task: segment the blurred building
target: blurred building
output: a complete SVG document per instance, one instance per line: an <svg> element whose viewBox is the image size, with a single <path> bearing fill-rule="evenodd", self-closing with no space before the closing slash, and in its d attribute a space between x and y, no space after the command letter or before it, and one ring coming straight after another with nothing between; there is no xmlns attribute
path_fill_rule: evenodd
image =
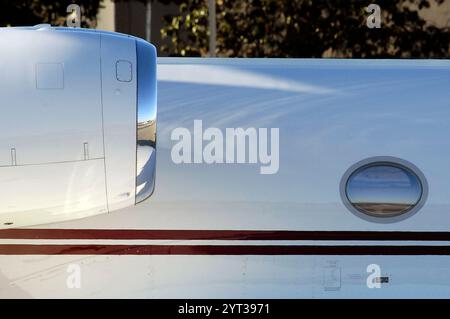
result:
<svg viewBox="0 0 450 319"><path fill-rule="evenodd" d="M163 16L172 14L174 15L178 13L178 5L173 3L165 4L157 0L150 1L150 9L144 0L103 0L102 3L103 8L99 11L97 29L120 32L137 36L141 38L146 39L155 44L157 48L161 46L162 42L160 31L163 26ZM149 31L147 25L148 21L150 25ZM159 51L158 55L163 55Z"/></svg>
<svg viewBox="0 0 450 319"><path fill-rule="evenodd" d="M102 0L101 4L102 6L97 17L97 29L111 31L115 31L115 4L113 1L109 0Z"/></svg>

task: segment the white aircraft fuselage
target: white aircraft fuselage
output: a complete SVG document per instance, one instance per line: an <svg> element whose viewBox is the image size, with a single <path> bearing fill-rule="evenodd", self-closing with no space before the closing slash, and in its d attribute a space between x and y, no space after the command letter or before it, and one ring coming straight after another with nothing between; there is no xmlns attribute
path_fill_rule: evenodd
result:
<svg viewBox="0 0 450 319"><path fill-rule="evenodd" d="M4 225L0 233L0 297L127 298L409 298L450 297L450 171L446 169L450 155L449 124L450 62L443 60L361 60L158 58L158 131L155 191L150 199L136 205L132 204L84 216L69 213L61 220L31 225ZM100 168L109 157L103 150L103 138L115 135L103 126L100 112L99 122L92 120L92 126L100 131L91 135L99 144L97 148ZM103 186L108 183L108 172L91 168L98 176L88 181L91 204L97 191L109 203ZM69 107L89 111L90 96L73 94L75 100L67 102ZM56 176L47 174L41 185L32 185L36 192L51 199L48 186ZM13 148L18 152L24 147L12 147L3 139L7 162ZM389 168L355 174L375 163ZM15 76L0 71L0 84ZM13 96L4 86L0 90L1 96ZM79 175L72 184L84 189ZM55 151L55 156L71 156L70 152ZM29 196L21 198L22 205L31 205ZM7 136L14 138L14 125L10 125ZM4 110L1 122L7 123L8 110ZM102 96L114 105L116 96ZM66 71L72 67L60 56ZM7 193L22 196L18 188ZM0 70L7 70L9 66L0 64ZM101 99L93 89L99 106ZM57 210L48 215L57 218ZM48 94L48 104L55 99ZM38 113L33 120L42 121ZM66 198L61 194L61 206Z"/></svg>

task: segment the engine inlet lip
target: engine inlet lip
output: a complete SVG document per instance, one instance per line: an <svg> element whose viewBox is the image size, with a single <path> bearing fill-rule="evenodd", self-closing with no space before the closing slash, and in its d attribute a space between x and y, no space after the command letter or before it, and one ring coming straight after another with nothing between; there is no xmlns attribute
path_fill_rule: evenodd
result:
<svg viewBox="0 0 450 319"><path fill-rule="evenodd" d="M137 81L136 125L136 175L135 198L135 204L141 203L147 199L153 194L155 186L156 156L156 140L157 118L157 107L156 50L154 46L144 40L136 39Z"/></svg>

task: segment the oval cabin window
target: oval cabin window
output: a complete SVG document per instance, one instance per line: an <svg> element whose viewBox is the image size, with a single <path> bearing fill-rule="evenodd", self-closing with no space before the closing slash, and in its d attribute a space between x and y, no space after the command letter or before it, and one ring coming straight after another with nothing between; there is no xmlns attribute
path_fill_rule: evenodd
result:
<svg viewBox="0 0 450 319"><path fill-rule="evenodd" d="M349 177L346 184L345 190L348 201L358 211L371 216L380 217L391 217L401 215L412 210L421 200L423 193L423 187L419 178L412 170L395 163L371 163L356 169Z"/></svg>

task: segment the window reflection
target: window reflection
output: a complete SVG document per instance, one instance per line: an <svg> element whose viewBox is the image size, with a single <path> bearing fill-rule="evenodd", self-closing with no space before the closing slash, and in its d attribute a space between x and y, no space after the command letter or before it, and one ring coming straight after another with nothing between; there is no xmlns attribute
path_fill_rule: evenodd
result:
<svg viewBox="0 0 450 319"><path fill-rule="evenodd" d="M382 217L389 217L399 215L405 213L413 208L419 201L422 195L422 186L418 177L411 171L398 165L389 163L379 163L369 165L361 168L354 172L348 180L346 187L346 194L351 204L360 211L367 214Z"/></svg>

